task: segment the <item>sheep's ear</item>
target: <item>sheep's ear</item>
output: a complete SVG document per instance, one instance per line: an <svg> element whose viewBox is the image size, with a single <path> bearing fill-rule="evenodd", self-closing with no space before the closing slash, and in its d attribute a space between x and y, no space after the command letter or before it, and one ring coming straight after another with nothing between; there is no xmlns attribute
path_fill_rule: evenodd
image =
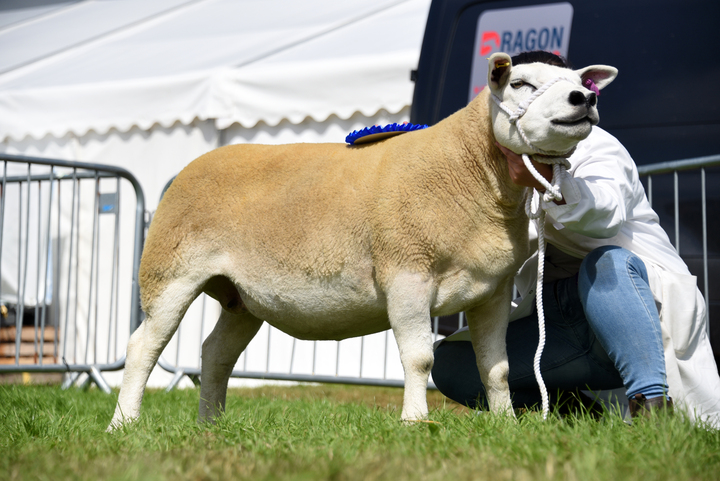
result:
<svg viewBox="0 0 720 481"><path fill-rule="evenodd" d="M603 65L593 65L575 71L581 78L583 85L590 84L594 84L598 90L602 89L614 80L618 74L618 70L614 67Z"/></svg>
<svg viewBox="0 0 720 481"><path fill-rule="evenodd" d="M510 56L505 53L497 52L492 55L488 60L489 61L488 72L488 85L493 92L503 89L508 81L512 67L512 62Z"/></svg>

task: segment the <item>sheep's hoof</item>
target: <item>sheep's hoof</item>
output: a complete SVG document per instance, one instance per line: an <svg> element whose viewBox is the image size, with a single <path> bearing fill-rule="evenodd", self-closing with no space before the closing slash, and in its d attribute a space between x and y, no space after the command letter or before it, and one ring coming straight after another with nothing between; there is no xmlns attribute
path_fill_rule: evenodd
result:
<svg viewBox="0 0 720 481"><path fill-rule="evenodd" d="M127 424L131 424L132 420L113 420L108 426L105 431L108 433L113 433L118 431L122 429L121 428Z"/></svg>
<svg viewBox="0 0 720 481"><path fill-rule="evenodd" d="M425 418L410 418L408 419L403 419L401 420L403 424L408 425L414 425L418 423L433 423L433 421L430 421Z"/></svg>
<svg viewBox="0 0 720 481"><path fill-rule="evenodd" d="M411 424L420 426L423 425L427 426L431 433L435 433L439 431L443 427L442 423L436 421L428 420L409 420L405 422L406 426Z"/></svg>

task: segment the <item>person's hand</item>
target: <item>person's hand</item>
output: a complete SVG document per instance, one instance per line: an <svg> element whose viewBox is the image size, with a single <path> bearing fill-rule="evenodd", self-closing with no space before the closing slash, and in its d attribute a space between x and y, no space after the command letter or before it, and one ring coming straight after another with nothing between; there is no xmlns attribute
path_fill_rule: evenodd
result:
<svg viewBox="0 0 720 481"><path fill-rule="evenodd" d="M500 149L507 158L509 174L514 183L521 186L537 189L539 193L544 193L546 189L532 174L525 165L522 156L515 153L496 142L496 146ZM552 182L553 174L553 169L551 165L547 164L539 163L531 159L531 162L535 168L548 182ZM559 205L565 204L565 199L553 201Z"/></svg>
<svg viewBox="0 0 720 481"><path fill-rule="evenodd" d="M545 188L532 174L527 168L524 163L522 156L515 153L496 142L496 146L503 152L507 159L510 177L515 184L526 187L534 188L541 192L545 192ZM551 183L553 174L552 166L545 164L539 163L531 159L532 164L541 175Z"/></svg>

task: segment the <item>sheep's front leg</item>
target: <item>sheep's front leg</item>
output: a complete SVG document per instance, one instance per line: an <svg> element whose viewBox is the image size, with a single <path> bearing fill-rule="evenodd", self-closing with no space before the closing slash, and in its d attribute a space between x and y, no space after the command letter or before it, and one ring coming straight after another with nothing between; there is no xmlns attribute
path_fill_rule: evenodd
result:
<svg viewBox="0 0 720 481"><path fill-rule="evenodd" d="M432 335L430 324L430 302L432 286L431 279L419 274L402 274L395 277L387 292L388 312L390 323L398 345L405 381L402 419L407 421L425 419L428 413L426 394L429 375L433 364Z"/></svg>
<svg viewBox="0 0 720 481"><path fill-rule="evenodd" d="M466 312L473 347L476 355L477 365L482 382L485 387L489 408L492 412L503 413L514 416L511 401L508 380L509 367L506 346L506 338L512 291L512 278L499 286L494 296L484 304Z"/></svg>

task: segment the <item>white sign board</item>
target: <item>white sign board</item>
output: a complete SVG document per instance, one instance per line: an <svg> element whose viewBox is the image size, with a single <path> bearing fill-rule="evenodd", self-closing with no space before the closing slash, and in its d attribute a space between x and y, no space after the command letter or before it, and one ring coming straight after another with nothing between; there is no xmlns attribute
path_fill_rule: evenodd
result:
<svg viewBox="0 0 720 481"><path fill-rule="evenodd" d="M475 49L473 54L469 97L470 101L487 85L488 65L487 59L493 52L504 52L512 56L525 51L538 50L549 51L565 57L567 56L573 12L573 6L569 3L564 2L544 5L490 10L486 10L480 15L476 32Z"/></svg>

